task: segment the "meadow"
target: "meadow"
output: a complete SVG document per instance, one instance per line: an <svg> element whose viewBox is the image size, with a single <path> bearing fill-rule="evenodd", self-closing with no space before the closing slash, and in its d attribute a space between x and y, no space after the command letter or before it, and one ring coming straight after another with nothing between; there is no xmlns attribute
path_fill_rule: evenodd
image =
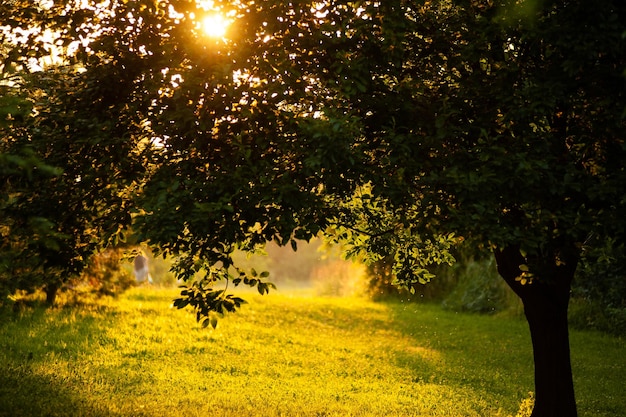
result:
<svg viewBox="0 0 626 417"><path fill-rule="evenodd" d="M171 302L178 290L145 288L132 289L116 299L107 298L77 306L51 309L25 308L19 312L2 312L0 327L0 416L410 416L462 416L527 417L532 403L533 367L530 340L526 324L520 317L472 315L445 311L439 305L394 301L376 303L362 298L320 297L303 292L285 293L273 292L263 297L246 293L248 302L239 313L221 319L216 329L199 327L191 311L171 308ZM572 356L580 417L626 417L626 400L622 392L626 384L625 340L597 332L571 331Z"/></svg>

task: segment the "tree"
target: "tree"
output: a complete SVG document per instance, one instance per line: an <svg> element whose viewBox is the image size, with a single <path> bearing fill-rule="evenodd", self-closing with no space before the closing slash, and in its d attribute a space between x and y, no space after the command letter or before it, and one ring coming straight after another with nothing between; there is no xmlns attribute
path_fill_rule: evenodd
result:
<svg viewBox="0 0 626 417"><path fill-rule="evenodd" d="M27 255L28 248L34 245L40 248L52 247L56 244L57 234L52 230L50 222L45 217L25 215L16 209L16 201L24 194L31 190L34 183L43 183L61 174L60 170L43 162L27 144L21 147L11 146L11 140L3 135L0 145L0 213L2 214L0 222L0 293L3 299L17 290L30 289L42 284L38 261ZM9 76L0 81L0 131L5 132L10 130L19 135L20 130L17 124L24 120L31 109L31 103L21 94L21 90L15 86L15 77Z"/></svg>
<svg viewBox="0 0 626 417"><path fill-rule="evenodd" d="M500 275L522 300L531 331L535 361L536 401L532 417L576 416L569 350L567 312L572 279L585 244L608 238L624 242L624 176L625 43L623 37L626 5L617 0L600 0L591 8L570 1L441 1L220 2L212 6L235 20L226 39L206 39L197 23L205 11L193 1L104 2L85 10L68 1L43 20L58 23L60 41L71 44L75 32L84 35L73 56L92 80L117 79L128 107L122 114L142 120L132 134L158 143L149 178L137 200L136 231L179 259L176 270L185 279L204 269L206 280L186 289L177 305L193 305L206 324L215 323L212 314L235 310L243 301L214 286L218 281L256 286L262 294L270 288L263 274L231 268L234 248L252 250L270 240L294 246L321 232L352 244L352 251L366 251L373 260L394 256L397 285L411 287L414 282L431 280L428 265L453 261L449 248L461 242L495 254ZM126 106L96 108L103 121ZM109 91L99 90L91 97L109 97Z"/></svg>
<svg viewBox="0 0 626 417"><path fill-rule="evenodd" d="M407 32L402 67L383 79L378 91L368 87L361 98L352 101L360 113L373 122L365 132L380 129L373 137L379 154L389 159L383 165L378 158L370 169L380 177L371 177L370 182L383 187L384 203L403 209L396 217L413 228L453 231L481 246L494 249L500 274L522 300L531 331L535 358L536 403L532 416L576 415L567 330L567 310L571 284L581 251L592 234L623 240L624 225L619 218L625 199L618 185L624 181L623 159L624 59L623 25L624 7L614 2L602 2L593 10L567 2L522 3L507 9L459 1L445 10L413 10L411 27L431 24L430 29L413 29ZM387 191L399 192L405 184L412 192L384 195ZM418 204L404 205L411 195ZM403 83L414 83L403 95ZM369 97L381 97L378 107ZM407 219L408 206L416 216ZM383 178L388 173L397 174L397 178Z"/></svg>
<svg viewBox="0 0 626 417"><path fill-rule="evenodd" d="M56 175L15 175L6 183L10 201L2 207L7 238L14 243L12 249L23 262L12 262L11 274L25 278L17 288L31 290L43 285L46 291L48 303L53 304L58 290L68 279L81 273L91 255L104 245L114 242L131 222L129 207L132 201L130 194L143 169L141 150L128 134L130 129L125 125L121 132L115 132L119 125L116 121L121 112L117 109L115 118L94 108L97 104L91 101L89 81L63 68L55 68L43 73L34 73L25 78L23 88L28 91L33 113L20 120L14 120L4 132L3 140L8 153L18 153L25 149L47 166L54 167ZM41 231L34 236L28 236L33 230L33 221Z"/></svg>
<svg viewBox="0 0 626 417"><path fill-rule="evenodd" d="M45 289L48 304L54 304L58 289L86 267L91 256L104 246L117 241L131 222L130 208L132 193L143 172L146 145L140 146L133 132L138 123L134 114L125 113L131 100L105 68L86 68L54 55L44 70L32 68L45 49L40 43L54 44L54 39L12 39L10 27L2 31L6 41L4 71L11 74L1 86L18 106L8 107L0 131L0 152L20 169L3 169L2 191L6 198L2 201L0 226L3 242L1 249L3 260L3 291ZM28 4L23 9L24 17L13 15L7 21L23 28L33 27L31 34L38 35L38 19L28 20L39 13L46 14L45 6ZM12 57L25 57L14 62Z"/></svg>
<svg viewBox="0 0 626 417"><path fill-rule="evenodd" d="M41 272L37 261L26 255L28 246L35 245L41 248L55 245L56 235L47 219L39 217L20 217L20 220L8 215L14 204L15 197L28 188L25 183L29 184L35 181L43 181L59 174L58 170L41 162L28 148L19 154L9 153L0 153L0 172L3 182L0 186L2 197L0 201L0 212L3 216L0 225L0 235L2 239L0 245L0 296L4 299L18 290L26 290L42 285ZM19 181L20 185L16 187L15 183Z"/></svg>
<svg viewBox="0 0 626 417"><path fill-rule="evenodd" d="M366 131L379 130L370 141L388 162L379 157L369 169L380 177L371 177L370 182L399 195L383 194L385 204L401 208L397 221L423 230L454 231L477 245L494 249L500 274L522 300L531 331L536 365L536 403L533 416L576 415L567 336L567 309L571 284L581 251L592 234L623 240L623 222L618 218L625 200L618 184L624 181L623 111L624 107L624 44L622 40L624 8L612 2L601 2L593 12L572 3L546 2L503 9L461 3L444 11L414 12L415 25L426 25L431 17L431 29L412 30L405 36L428 33L406 42L402 68L383 79L382 85L370 87L356 100L358 112L373 121ZM423 79L420 88L411 87L403 94L403 83ZM418 204L404 205L412 196ZM410 193L397 192L409 184ZM407 219L408 206L416 216ZM380 97L378 108L370 96ZM391 88L384 82L390 79L395 80ZM393 172L397 177L383 178Z"/></svg>

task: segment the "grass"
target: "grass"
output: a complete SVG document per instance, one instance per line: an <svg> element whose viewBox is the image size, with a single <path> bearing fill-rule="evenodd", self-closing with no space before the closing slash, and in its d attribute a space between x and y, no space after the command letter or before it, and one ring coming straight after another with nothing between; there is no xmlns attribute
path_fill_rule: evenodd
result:
<svg viewBox="0 0 626 417"><path fill-rule="evenodd" d="M249 302L240 313L222 319L216 330L199 328L190 312L169 308L177 290L135 288L116 300L106 300L76 308L59 308L48 311L30 308L16 315L4 313L0 327L0 416L436 416L525 416L532 399L532 357L526 323L514 318L457 314L433 305L395 302L377 303L355 298L329 298L274 293L264 297L249 295ZM624 340L598 333L572 332L572 353L580 417L626 416Z"/></svg>

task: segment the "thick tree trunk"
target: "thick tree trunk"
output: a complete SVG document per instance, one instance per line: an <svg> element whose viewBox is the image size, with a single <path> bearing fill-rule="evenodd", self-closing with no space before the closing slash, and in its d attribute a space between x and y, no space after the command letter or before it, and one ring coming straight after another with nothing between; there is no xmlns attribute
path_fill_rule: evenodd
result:
<svg viewBox="0 0 626 417"><path fill-rule="evenodd" d="M577 415L571 367L567 315L567 304L555 300L552 294L544 289L538 288L536 294L532 294L522 299L525 313L530 329L532 341L535 366L535 405L531 417L573 417Z"/></svg>
<svg viewBox="0 0 626 417"><path fill-rule="evenodd" d="M520 265L525 264L525 260L517 248L508 248L496 253L496 258L499 273L522 300L531 335L535 367L535 404L531 417L576 417L577 413L571 366L567 315L571 283L576 265L575 259L567 264L555 265L551 272L551 277L523 285L515 279L521 275Z"/></svg>

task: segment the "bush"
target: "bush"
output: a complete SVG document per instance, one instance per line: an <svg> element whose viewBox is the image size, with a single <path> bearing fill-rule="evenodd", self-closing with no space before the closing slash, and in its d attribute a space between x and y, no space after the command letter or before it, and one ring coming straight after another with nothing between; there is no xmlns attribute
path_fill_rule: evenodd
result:
<svg viewBox="0 0 626 417"><path fill-rule="evenodd" d="M503 311L512 307L513 298L510 290L497 272L494 258L490 257L485 259L475 260L471 258L462 260L456 269L457 283L455 287L442 303L444 307L452 310L479 313L493 313Z"/></svg>
<svg viewBox="0 0 626 417"><path fill-rule="evenodd" d="M608 240L601 248L585 252L578 269L572 292L573 298L570 307L570 321L573 326L604 331L616 334L626 334L626 251L624 246Z"/></svg>
<svg viewBox="0 0 626 417"><path fill-rule="evenodd" d="M386 260L384 259L367 266L368 294L375 300L383 300L389 298L414 298L431 301L443 301L450 293L457 284L458 280L454 271L456 267L444 266L438 266L433 269L433 272L436 276L428 284L416 284L412 289L412 293L405 289L399 288L393 284L395 278L392 272L392 259Z"/></svg>
<svg viewBox="0 0 626 417"><path fill-rule="evenodd" d="M597 330L613 334L620 335L626 334L626 309L612 309L602 305L600 302L580 297L573 297L570 303L569 310L569 322L572 327L580 329Z"/></svg>
<svg viewBox="0 0 626 417"><path fill-rule="evenodd" d="M413 295L405 290L400 290L392 284L394 278L391 272L391 262L380 261L369 266L367 270L370 294L376 299L391 297L398 297L441 302L444 307L451 310L479 313L493 313L505 311L511 311L517 314L521 309L519 300L498 274L493 256L478 259L473 256L464 253L456 254L458 262L452 266L443 265L433 268L434 277L430 283L416 285L413 289Z"/></svg>
<svg viewBox="0 0 626 417"><path fill-rule="evenodd" d="M135 285L135 281L131 273L122 267L122 260L124 257L124 250L120 248L110 248L96 254L90 259L87 267L69 289L75 291L91 292L101 296L115 296L120 294Z"/></svg>

